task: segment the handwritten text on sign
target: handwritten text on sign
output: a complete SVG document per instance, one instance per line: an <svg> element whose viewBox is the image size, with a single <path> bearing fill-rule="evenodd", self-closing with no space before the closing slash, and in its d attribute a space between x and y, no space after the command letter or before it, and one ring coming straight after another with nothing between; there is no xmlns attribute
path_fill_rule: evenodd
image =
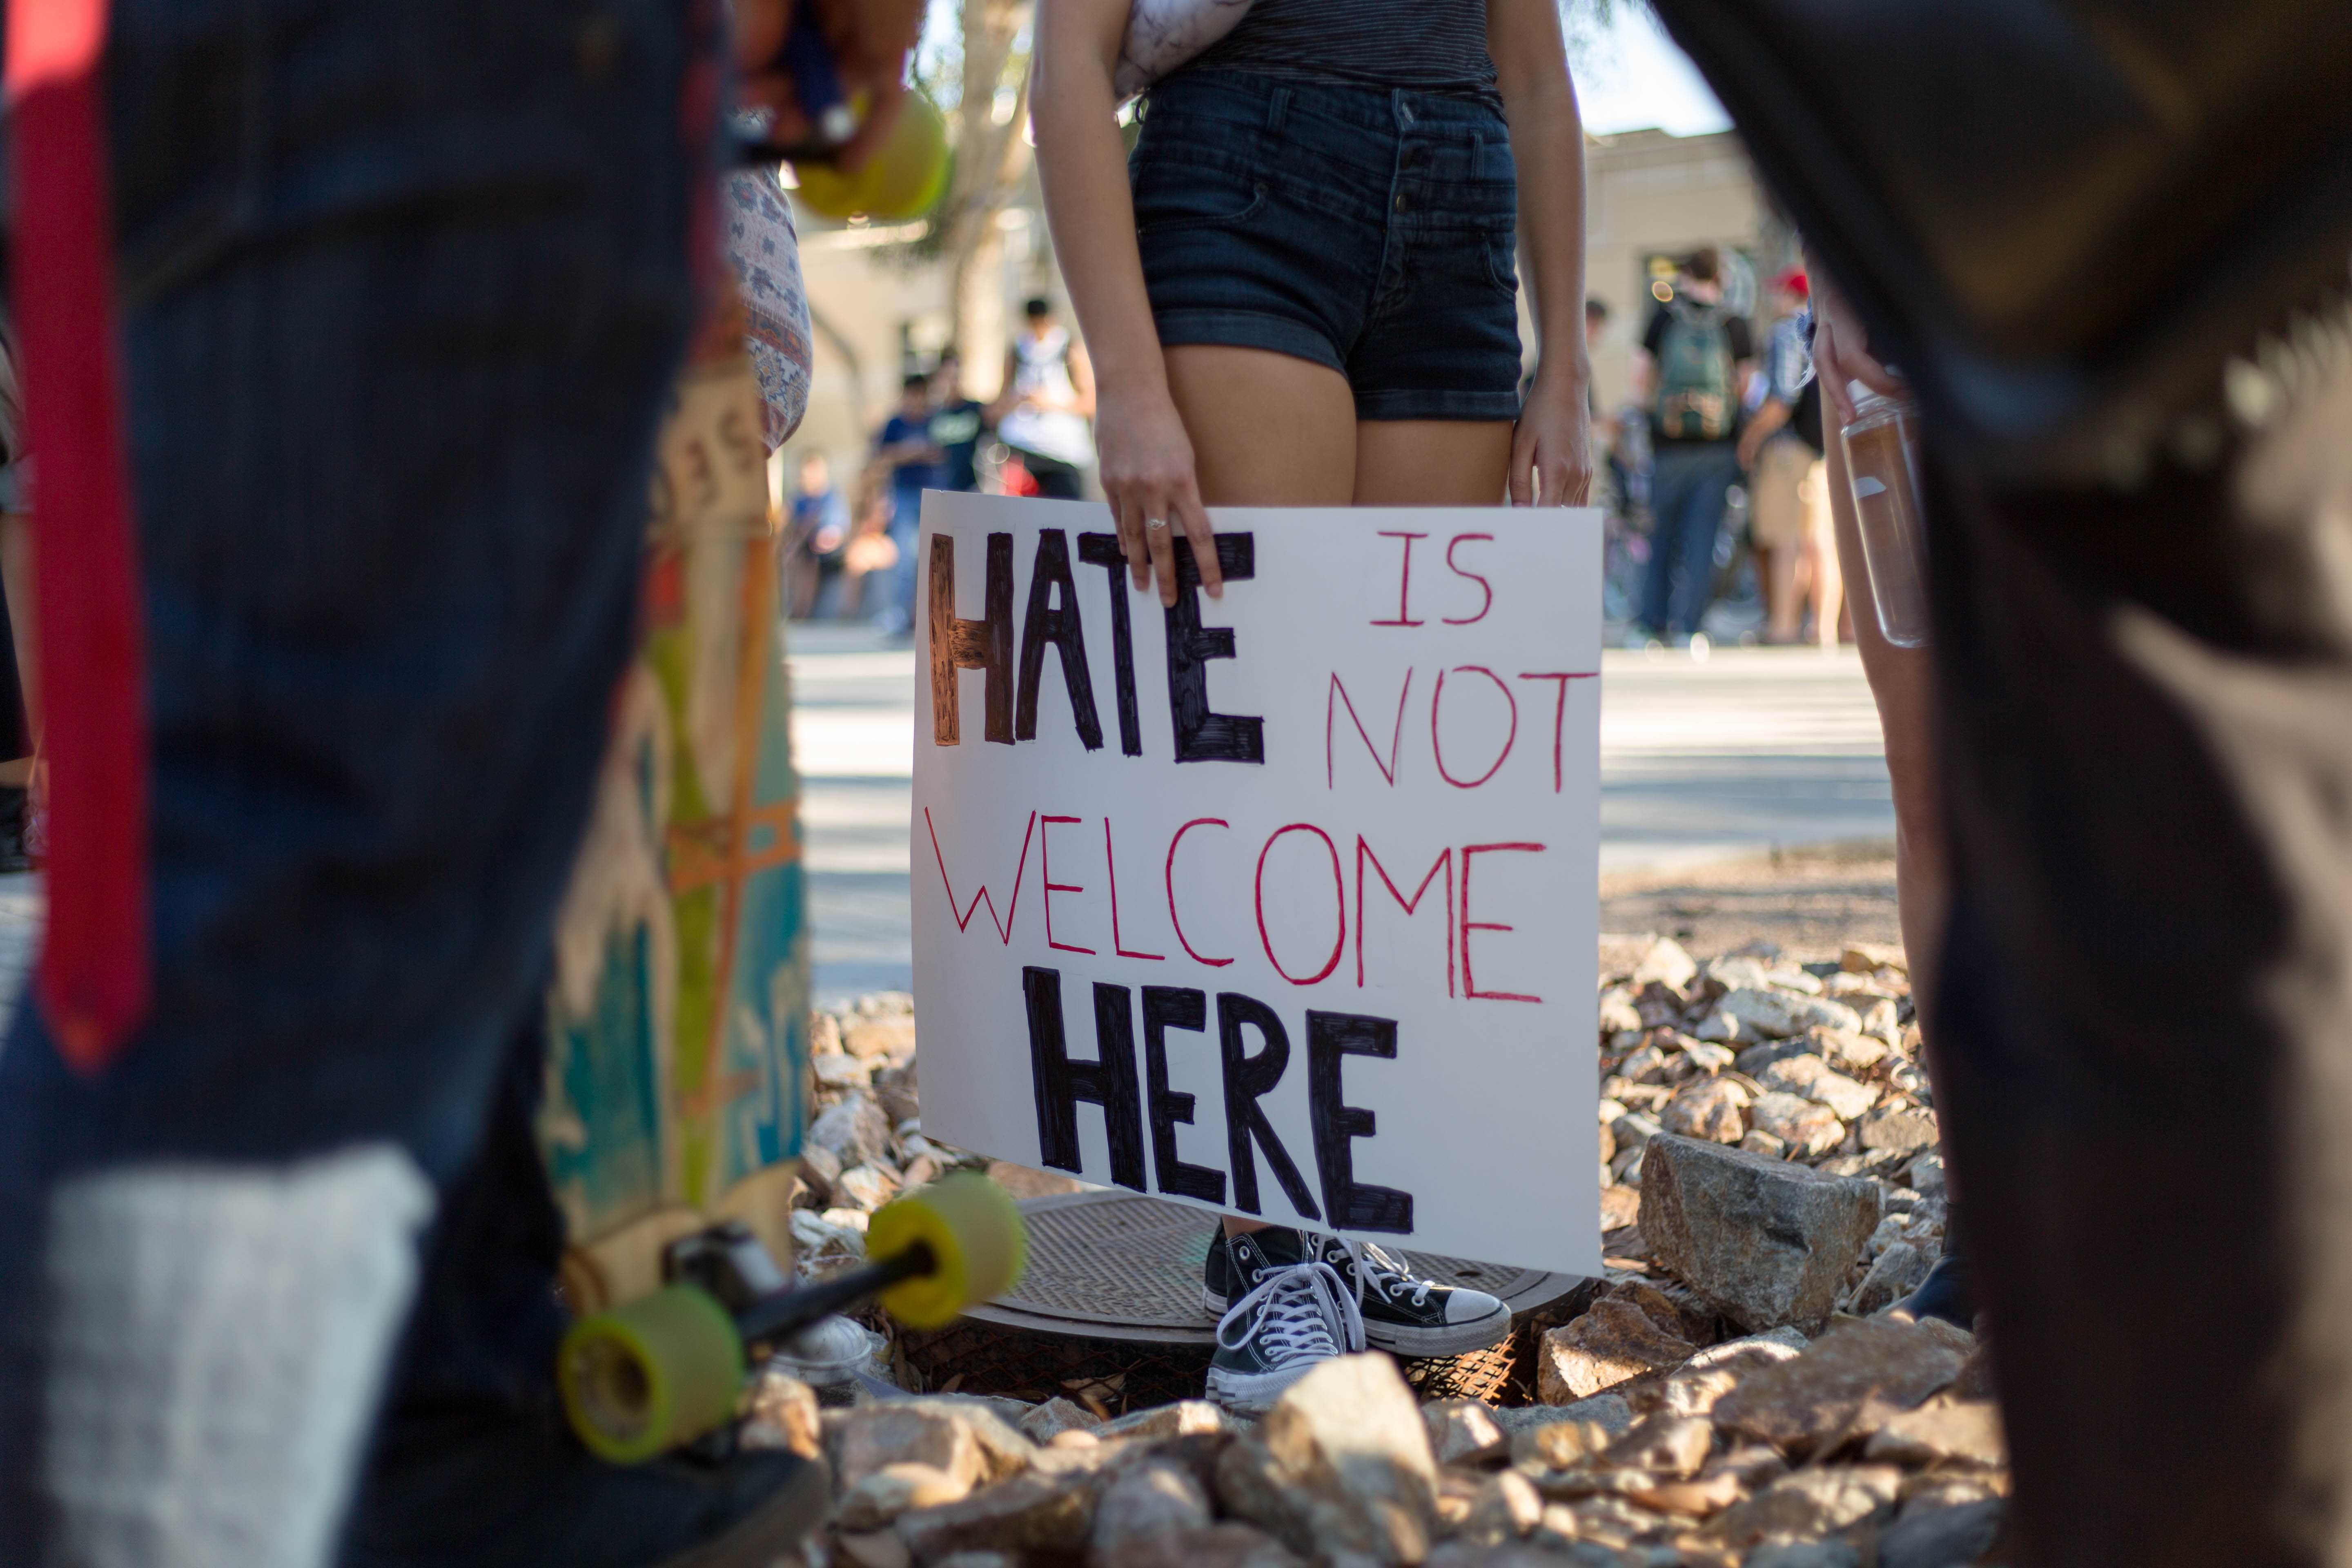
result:
<svg viewBox="0 0 2352 1568"><path fill-rule="evenodd" d="M1217 514L1225 595L1212 601L1190 581L1172 609L1133 589L1102 507L933 493L924 501L913 822L915 966L927 1133L942 1142L1216 1209L1339 1231L1409 1237L1422 1250L1598 1273L1594 1042L1600 526L1591 511L1489 510L1231 510Z"/></svg>

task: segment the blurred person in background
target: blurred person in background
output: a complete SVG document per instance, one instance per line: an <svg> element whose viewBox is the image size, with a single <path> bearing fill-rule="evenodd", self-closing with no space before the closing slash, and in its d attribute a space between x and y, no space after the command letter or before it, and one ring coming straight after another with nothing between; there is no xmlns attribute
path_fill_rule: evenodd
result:
<svg viewBox="0 0 2352 1568"><path fill-rule="evenodd" d="M1824 461L1821 395L1811 356L1807 274L1793 267L1776 279L1772 289L1779 317L1769 331L1764 358L1765 398L1738 439L1739 466L1750 474L1751 531L1761 563L1767 608L1766 644L1783 647L1801 640L1809 610L1813 640L1822 647L1837 645L1843 594L1831 510L1831 489Z"/></svg>
<svg viewBox="0 0 2352 1568"><path fill-rule="evenodd" d="M1631 635L1635 647L1659 641L1705 651L1702 625L1715 591L1715 552L1731 488L1740 475L1736 440L1743 416L1743 396L1754 370L1755 349L1750 323L1723 305L1719 252L1706 246L1685 259L1669 297L1654 307L1632 362L1634 396L1649 409L1653 450L1651 553L1638 623Z"/></svg>
<svg viewBox="0 0 2352 1568"><path fill-rule="evenodd" d="M943 352L931 378L932 413L928 432L941 455L940 477L935 488L954 492L972 492L979 489L978 452L986 429L986 405L971 397L963 386L961 356L952 346Z"/></svg>
<svg viewBox="0 0 2352 1568"><path fill-rule="evenodd" d="M1023 328L1007 349L1002 389L985 416L1034 483L1032 493L1049 499L1077 500L1084 497L1084 472L1095 461L1094 437L1089 423L1097 411L1093 371L1085 348L1056 319L1050 300L1041 297L1025 301Z"/></svg>
<svg viewBox="0 0 2352 1568"><path fill-rule="evenodd" d="M911 637L917 588L916 552L923 490L940 487L946 456L930 433L933 410L930 376L918 371L903 377L900 405L877 433L873 459L889 472L889 536L897 553L890 590L876 621L879 628L893 637Z"/></svg>
<svg viewBox="0 0 2352 1568"><path fill-rule="evenodd" d="M798 468L796 487L789 501L782 559L785 574L781 601L793 619L829 619L835 616L843 587L842 575L853 529L849 500L834 482L824 453L813 449L803 456Z"/></svg>

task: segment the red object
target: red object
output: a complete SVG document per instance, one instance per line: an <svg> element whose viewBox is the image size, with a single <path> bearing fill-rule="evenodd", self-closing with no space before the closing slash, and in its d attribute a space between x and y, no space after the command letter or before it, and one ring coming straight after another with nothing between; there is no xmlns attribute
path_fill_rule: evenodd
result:
<svg viewBox="0 0 2352 1568"><path fill-rule="evenodd" d="M1810 288L1808 276L1802 268L1792 267L1782 273L1774 281L1774 288L1780 290L1790 292L1802 299L1810 299Z"/></svg>
<svg viewBox="0 0 2352 1568"><path fill-rule="evenodd" d="M26 408L26 450L34 455L37 599L48 789L47 921L37 991L66 1060L93 1074L113 1058L145 1014L151 994L146 875L149 815L142 619L121 423L101 68L107 0L14 0L7 5L5 83L10 173L15 193L13 290Z"/></svg>

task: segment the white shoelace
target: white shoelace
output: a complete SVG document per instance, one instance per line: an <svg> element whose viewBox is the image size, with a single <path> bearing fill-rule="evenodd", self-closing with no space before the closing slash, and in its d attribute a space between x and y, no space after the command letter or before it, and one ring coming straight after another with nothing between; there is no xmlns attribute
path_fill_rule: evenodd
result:
<svg viewBox="0 0 2352 1568"><path fill-rule="evenodd" d="M1366 1348L1365 1333L1357 1300L1335 1268L1318 1258L1270 1270L1255 1287L1231 1305L1218 1323L1217 1342L1223 1348L1235 1351L1255 1336L1260 1341L1264 1358L1274 1367L1330 1358ZM1239 1333L1228 1338L1238 1324Z"/></svg>
<svg viewBox="0 0 2352 1568"><path fill-rule="evenodd" d="M1436 1282L1414 1278L1402 1263L1378 1245L1335 1237L1355 1263L1358 1284L1357 1293L1360 1300L1367 1281L1377 1286L1381 1295L1393 1300L1405 1286L1412 1286L1408 1300L1415 1308L1425 1304Z"/></svg>

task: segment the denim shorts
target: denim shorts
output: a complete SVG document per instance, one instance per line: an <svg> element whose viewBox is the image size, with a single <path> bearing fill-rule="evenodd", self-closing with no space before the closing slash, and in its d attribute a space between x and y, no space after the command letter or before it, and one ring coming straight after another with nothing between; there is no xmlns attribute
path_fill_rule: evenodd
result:
<svg viewBox="0 0 2352 1568"><path fill-rule="evenodd" d="M1238 71L1193 70L1153 88L1129 167L1144 277L1162 345L1211 344L1265 349L1328 365L1348 376L1360 419L1512 420L1517 416L1522 370L1515 264L1516 176L1507 126L1498 111L1475 100L1420 92L1285 79Z"/></svg>

